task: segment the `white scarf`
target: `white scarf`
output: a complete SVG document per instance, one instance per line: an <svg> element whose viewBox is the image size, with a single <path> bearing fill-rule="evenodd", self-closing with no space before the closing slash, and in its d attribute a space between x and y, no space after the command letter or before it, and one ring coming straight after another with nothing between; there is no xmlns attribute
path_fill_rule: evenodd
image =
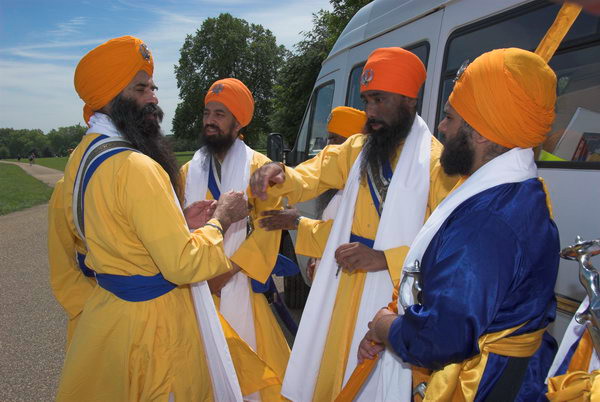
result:
<svg viewBox="0 0 600 402"><path fill-rule="evenodd" d="M418 233L411 245L410 250L405 260L405 265L412 265L416 260L420 262L431 240L451 213L466 200L488 189L502 184L520 182L537 176L537 170L531 149L514 148L489 162L479 169L439 204ZM372 376L363 389L363 394L368 395L376 400L403 400L410 401L412 386L409 376L406 382L406 373L410 373L410 369L402 364L395 354L385 350L380 359L382 370L381 376L376 379ZM412 300L412 285L414 281L411 277L407 282L407 286L400 288L401 296L407 300ZM404 314L403 308L398 304L399 314ZM367 388L371 393L367 394Z"/></svg>
<svg viewBox="0 0 600 402"><path fill-rule="evenodd" d="M117 129L109 116L105 114L97 112L92 115L89 120L89 126L90 126L86 132L86 134L94 133L106 135L110 137L122 137L121 133Z"/></svg>
<svg viewBox="0 0 600 402"><path fill-rule="evenodd" d="M231 279L221 290L220 312L240 336L253 350L257 350L252 306L250 280L242 271L234 275ZM250 175L250 164L252 160L254 151L245 145L241 140L237 139L227 153L221 167L222 176L221 181L214 170L213 175L222 194L230 190L246 192ZM185 195L185 207L197 201L206 199L210 161L211 156L204 147L196 152L190 163L186 182ZM226 257L231 257L246 238L247 218L231 225L225 234L224 246ZM214 305L205 281L191 286L199 318L203 312L198 310L200 303L209 303L205 299L205 295L200 293L206 285L205 291L210 299L210 304Z"/></svg>
<svg viewBox="0 0 600 402"><path fill-rule="evenodd" d="M360 178L361 152L351 169L343 194L341 203L306 305L287 369L282 388L282 395L294 401L308 401L312 400L336 297L339 280L334 254L339 245L349 242ZM374 249L383 250L410 244L424 221L429 189L430 155L432 138L427 126L420 116L416 116L393 174L375 240ZM367 324L381 307L387 304L394 288L388 270L376 272L368 272L364 287L345 373L344 384L356 366L358 344L367 330Z"/></svg>

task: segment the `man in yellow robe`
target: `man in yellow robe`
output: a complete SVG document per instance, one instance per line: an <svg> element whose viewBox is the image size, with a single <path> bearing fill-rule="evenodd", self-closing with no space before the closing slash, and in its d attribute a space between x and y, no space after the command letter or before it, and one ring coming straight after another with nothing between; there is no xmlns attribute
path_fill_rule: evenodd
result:
<svg viewBox="0 0 600 402"><path fill-rule="evenodd" d="M384 48L376 50L369 56L361 78L361 96L364 100L367 117L364 134L353 135L344 144L328 146L320 154L293 169L272 163L255 172L251 180L252 191L257 197L287 196L290 203L308 200L331 188L344 189L344 195L305 309L281 392L289 399L301 401L310 400L329 401L335 398L355 366L358 343L367 325L365 318L370 312L375 312L385 303L381 296L398 282L402 264L413 236L429 214L453 187L456 181L443 172L438 161L443 147L430 133L425 123L416 113L417 97L426 75L422 62L412 53L400 48ZM362 333L357 339L357 329Z"/></svg>
<svg viewBox="0 0 600 402"><path fill-rule="evenodd" d="M317 199L317 208L322 219L313 219L302 216L296 208L291 207L281 210L272 210L263 212L264 218L259 221L260 226L268 230L297 230L295 249L296 253L310 257L307 264L306 273L309 280L313 280L315 270L322 255L341 199L341 190L331 189L320 195ZM344 143L350 136L362 132L366 121L366 112L345 106L339 106L332 109L327 122L328 140L327 145L338 145Z"/></svg>
<svg viewBox="0 0 600 402"><path fill-rule="evenodd" d="M137 38L126 36L108 41L89 52L78 64L75 74L75 89L85 103L84 116L90 128L70 157L65 169L65 175L53 194L49 212L49 249L50 279L54 294L77 324L72 332L56 400L70 401L207 400L213 400L211 381L187 284L208 279L232 270L223 247L223 233L232 224L248 215L242 193L227 193L215 204L198 204L187 212L187 222L191 228L200 228L190 232L176 196L176 190L180 184L176 161L160 130L162 115L155 92L152 55L144 43Z"/></svg>
<svg viewBox="0 0 600 402"><path fill-rule="evenodd" d="M252 200L249 220L236 223L226 232L225 250L233 267L231 271L208 281L220 312L237 333L279 377L278 383L260 390L260 395L243 394L246 400L280 400L280 390L290 351L282 331L269 306L264 294L253 291L251 279L264 284L269 279L276 263L281 236L281 231L267 231L255 224L262 211L281 207L280 198L273 198L266 201ZM251 174L261 166L269 162L268 158L246 146L240 138L240 130L250 124L254 109L254 102L251 92L240 80L227 78L214 82L205 96L202 138L205 144L181 170L185 185L184 204L188 205L196 201L218 199L220 193L230 190L245 191Z"/></svg>

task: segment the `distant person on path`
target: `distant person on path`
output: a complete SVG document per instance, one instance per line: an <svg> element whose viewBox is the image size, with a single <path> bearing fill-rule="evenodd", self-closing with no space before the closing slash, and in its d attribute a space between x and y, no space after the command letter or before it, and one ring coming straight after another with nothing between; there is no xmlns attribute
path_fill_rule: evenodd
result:
<svg viewBox="0 0 600 402"><path fill-rule="evenodd" d="M223 235L231 224L247 216L247 204L241 192L224 193L218 202L200 203L183 213L176 195L181 184L176 160L159 128L164 112L158 107L153 78L153 58L145 44L137 38L125 36L108 41L89 52L78 64L75 74L75 89L85 103L84 118L90 127L66 165L64 178L58 183L51 200L49 214L49 252L51 285L55 295L72 319L79 317L68 348L57 396L58 401L205 400L213 399L209 366L215 362L204 358L205 353L220 353L204 347L187 284L205 280L232 270L223 247ZM74 263L77 254L79 267ZM96 286L89 277L96 278Z"/></svg>
<svg viewBox="0 0 600 402"><path fill-rule="evenodd" d="M34 165L35 159L35 154L32 152L29 156L29 161L30 167L33 163Z"/></svg>

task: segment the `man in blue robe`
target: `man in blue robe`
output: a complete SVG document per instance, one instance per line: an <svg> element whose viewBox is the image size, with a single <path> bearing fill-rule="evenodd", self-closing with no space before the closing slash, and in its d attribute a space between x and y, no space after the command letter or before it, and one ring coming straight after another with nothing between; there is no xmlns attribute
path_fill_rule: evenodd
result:
<svg viewBox="0 0 600 402"><path fill-rule="evenodd" d="M462 179L450 195L438 206L415 239L407 256L403 275L420 267L419 286L408 287L408 295L415 294L415 299L406 303L407 285L400 285L400 316L391 309L382 309L373 319L359 349L359 360L371 359L388 348L405 362L431 371L430 376L415 381L417 370L413 369L413 387L428 400L536 400L542 393L544 378L556 349L556 341L544 330L555 318L556 303L553 291L559 264L559 236L549 208L548 197L542 181L538 179L532 149L543 142L554 118L556 76L543 59L533 53L518 49L498 49L480 56L458 77L439 128L446 141L441 163L446 173L462 175Z"/></svg>

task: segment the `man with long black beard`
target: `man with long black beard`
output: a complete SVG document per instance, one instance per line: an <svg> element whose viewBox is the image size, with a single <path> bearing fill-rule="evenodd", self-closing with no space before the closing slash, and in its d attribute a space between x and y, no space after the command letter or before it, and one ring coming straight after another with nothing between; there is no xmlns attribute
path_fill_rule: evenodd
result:
<svg viewBox="0 0 600 402"><path fill-rule="evenodd" d="M284 396L295 401L329 401L335 399L357 364L356 353L369 319L387 302L395 284L399 281L401 267L412 239L429 214L454 186L455 181L442 171L438 160L443 147L430 133L425 123L416 113L416 99L426 76L425 67L416 55L401 48L380 48L371 53L361 75L361 92L367 117L364 133L352 136L344 144L328 146L317 156L293 169L276 164L268 164L253 175L251 182L253 194L260 197L287 196L290 203L308 200L331 188L344 189L342 200L305 308L286 374L282 391Z"/></svg>
<svg viewBox="0 0 600 402"><path fill-rule="evenodd" d="M262 372L263 368L256 366L240 371L240 365L246 365L248 360L240 357L234 348L230 349L238 372L241 389L245 400L260 400L267 401L280 400L281 384L290 353L289 347L263 293L254 291L256 282L251 286L252 280L263 284L269 280L277 259L282 231L267 231L255 224L264 210L281 209L281 198L273 198L267 201L250 199L250 217L231 226L225 235L225 251L233 267L231 271L208 281L218 309L227 322L224 326L230 325L276 376L271 382L246 381L243 375L247 371ZM254 110L254 102L251 91L240 81L231 77L213 82L206 95L204 101L202 138L205 145L196 152L192 160L181 168L181 172L185 184L184 205L200 201L218 199L220 193L228 191L246 191L250 174L261 166L270 162L268 158L246 146L240 138L240 131L251 122Z"/></svg>
<svg viewBox="0 0 600 402"><path fill-rule="evenodd" d="M78 64L75 74L75 89L84 102L84 117L90 128L70 157L65 169L65 176L55 187L49 207L49 252L50 280L54 294L69 315L69 344L57 395L58 401L195 400L209 400L217 390L212 387L213 362L203 356L209 352L199 336L199 327L187 284L203 281L232 270L223 247L224 231L247 215L246 203L241 192L224 194L217 203L199 203L191 207L185 217L176 195L179 182L176 164L160 130L162 112L157 105L156 88L152 79L153 59L145 44L137 38L126 36L108 41L89 52ZM223 339L222 333L209 339Z"/></svg>
<svg viewBox="0 0 600 402"><path fill-rule="evenodd" d="M445 116L438 129L447 138L440 162L446 173L462 175L461 183L432 214L414 239L405 262L406 272L419 271L419 285L414 287L409 280L400 285L401 307L397 312L385 307L375 315L359 348L359 358L368 360L383 352L379 360L395 356L420 368L415 370L414 385L425 401L483 400L534 401L541 397L544 381L557 345L545 328L554 320L556 308L554 289L559 260L559 240L544 185L538 177L532 149L543 143L555 117L556 76L545 60L537 54L518 48L492 50L476 58L458 78L445 108ZM391 400L411 400L410 376L402 388L402 371L411 371L392 363L371 398L379 401L384 394Z"/></svg>

